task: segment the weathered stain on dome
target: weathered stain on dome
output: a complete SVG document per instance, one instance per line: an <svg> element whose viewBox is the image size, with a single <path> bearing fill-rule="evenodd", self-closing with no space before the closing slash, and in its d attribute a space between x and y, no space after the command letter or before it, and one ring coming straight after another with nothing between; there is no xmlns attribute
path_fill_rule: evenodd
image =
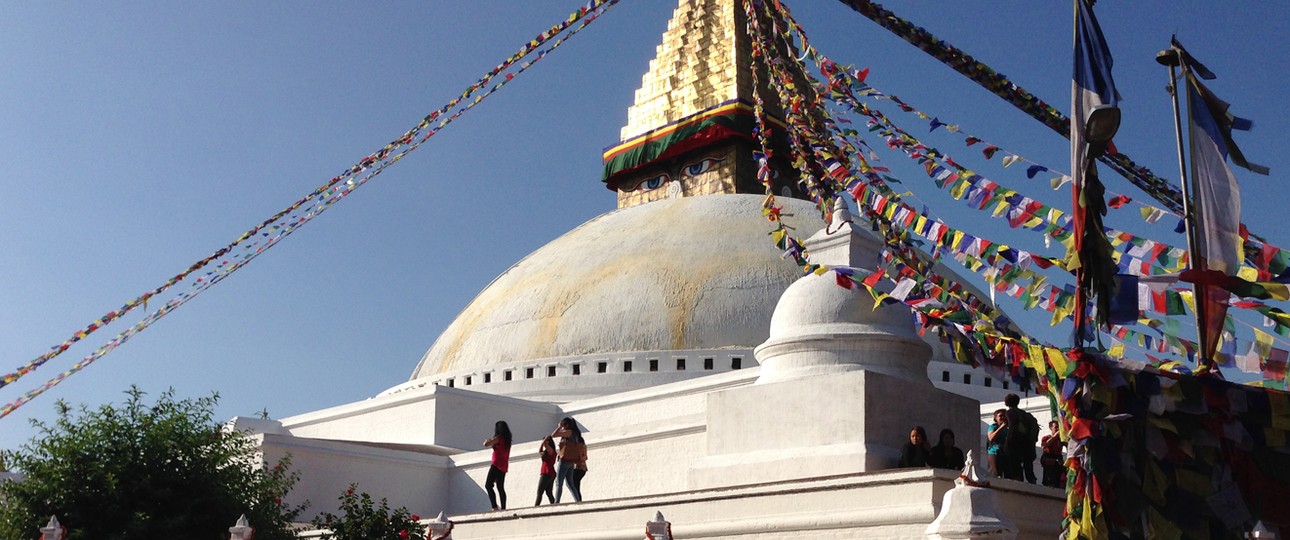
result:
<svg viewBox="0 0 1290 540"><path fill-rule="evenodd" d="M754 347L767 338L771 313L780 294L801 272L793 263L784 261L768 236L773 226L759 213L763 197L754 195L712 195L665 200L613 211L593 219L525 257L491 283L456 318L424 356L411 378L524 360L562 356L650 350L672 350L702 348ZM780 200L797 230L812 231L823 225L811 203L795 200Z"/></svg>

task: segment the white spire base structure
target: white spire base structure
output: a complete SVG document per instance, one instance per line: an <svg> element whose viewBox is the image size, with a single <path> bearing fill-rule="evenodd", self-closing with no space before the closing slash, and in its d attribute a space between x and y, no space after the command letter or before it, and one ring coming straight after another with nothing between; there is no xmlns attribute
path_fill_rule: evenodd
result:
<svg viewBox="0 0 1290 540"><path fill-rule="evenodd" d="M932 349L915 331L911 312L902 304L874 307L873 296L862 286L842 287L832 272L802 276L781 295L772 317L768 340L754 350L761 369L754 385L713 393L708 396L707 429L708 456L690 468L689 485L694 489L736 484L749 477L768 481L875 471L897 467L901 450L914 426L922 426L932 438L944 427L953 430L964 441L970 440L978 425L979 402L935 388L926 375ZM867 273L876 263L881 245L871 234L855 225L844 201L838 200L829 225L805 242L813 263Z"/></svg>

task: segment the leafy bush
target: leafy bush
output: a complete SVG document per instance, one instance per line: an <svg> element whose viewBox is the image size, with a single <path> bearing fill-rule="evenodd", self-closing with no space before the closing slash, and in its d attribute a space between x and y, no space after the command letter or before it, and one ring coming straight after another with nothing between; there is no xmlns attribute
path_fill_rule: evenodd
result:
<svg viewBox="0 0 1290 540"><path fill-rule="evenodd" d="M381 498L378 507L367 492L357 493L357 484L352 484L339 498L342 515L338 517L326 511L314 519L313 523L316 527L329 529L331 534L324 534L322 538L336 540L404 540L425 538L426 526L419 523L420 517L409 513L406 508L390 509L387 499Z"/></svg>
<svg viewBox="0 0 1290 540"><path fill-rule="evenodd" d="M232 431L213 419L213 411L219 396L175 401L173 390L162 393L153 405L143 404L144 392L132 386L123 405L106 404L93 411L84 405L75 411L61 400L56 405L59 418L51 425L33 420L40 434L17 450L0 452L6 464L26 475L23 481L0 483L0 538L30 538L54 514L68 529L68 540L120 540L145 538L228 539L228 528L244 513L255 528L257 540L294 540L290 524L304 508L284 505L282 501L299 477L289 470L289 459L269 467L261 461L255 441L244 434Z"/></svg>

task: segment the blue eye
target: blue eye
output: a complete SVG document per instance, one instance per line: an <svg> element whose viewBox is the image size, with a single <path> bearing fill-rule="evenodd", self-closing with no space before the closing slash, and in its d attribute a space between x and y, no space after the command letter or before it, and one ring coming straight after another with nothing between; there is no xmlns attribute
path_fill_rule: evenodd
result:
<svg viewBox="0 0 1290 540"><path fill-rule="evenodd" d="M638 188L642 188L647 191L656 189L666 182L669 176L665 174L661 174L645 180L638 185Z"/></svg>
<svg viewBox="0 0 1290 540"><path fill-rule="evenodd" d="M687 177L694 177L709 171L716 165L724 161L724 159L710 158L706 158L696 162L685 166L682 170L683 175Z"/></svg>

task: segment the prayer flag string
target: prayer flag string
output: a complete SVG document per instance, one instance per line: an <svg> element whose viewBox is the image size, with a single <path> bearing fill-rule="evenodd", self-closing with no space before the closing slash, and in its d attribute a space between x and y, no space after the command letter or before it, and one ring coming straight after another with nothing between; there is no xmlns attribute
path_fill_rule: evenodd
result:
<svg viewBox="0 0 1290 540"><path fill-rule="evenodd" d="M252 260L412 151L465 112L502 87L589 24L619 0L591 0L560 22L539 34L441 108L428 114L413 128L308 194L244 233L231 243L192 265L159 287L125 303L122 307L101 317L60 344L0 379L0 388L9 385L60 354L74 344L140 306L146 306L147 301L215 262L215 268L196 278L190 289L170 299L161 307L55 377L0 408L0 419L123 344L135 335ZM537 55L489 87L493 79L536 51ZM562 37L551 43L552 38L563 33ZM444 115L460 106L452 115Z"/></svg>
<svg viewBox="0 0 1290 540"><path fill-rule="evenodd" d="M937 38L925 29L917 26L870 0L839 0L844 4L970 79L1065 137L1069 137L1070 120L1062 113L1019 86L987 65L949 43ZM1165 206L1165 210L1182 216L1182 193L1173 183L1156 175L1146 167L1136 164L1125 154L1113 149L1099 159L1140 189ZM1257 261L1264 257L1277 263L1271 271L1273 275L1281 273L1290 261L1290 253L1269 243L1265 238L1247 229L1246 262L1258 269Z"/></svg>

